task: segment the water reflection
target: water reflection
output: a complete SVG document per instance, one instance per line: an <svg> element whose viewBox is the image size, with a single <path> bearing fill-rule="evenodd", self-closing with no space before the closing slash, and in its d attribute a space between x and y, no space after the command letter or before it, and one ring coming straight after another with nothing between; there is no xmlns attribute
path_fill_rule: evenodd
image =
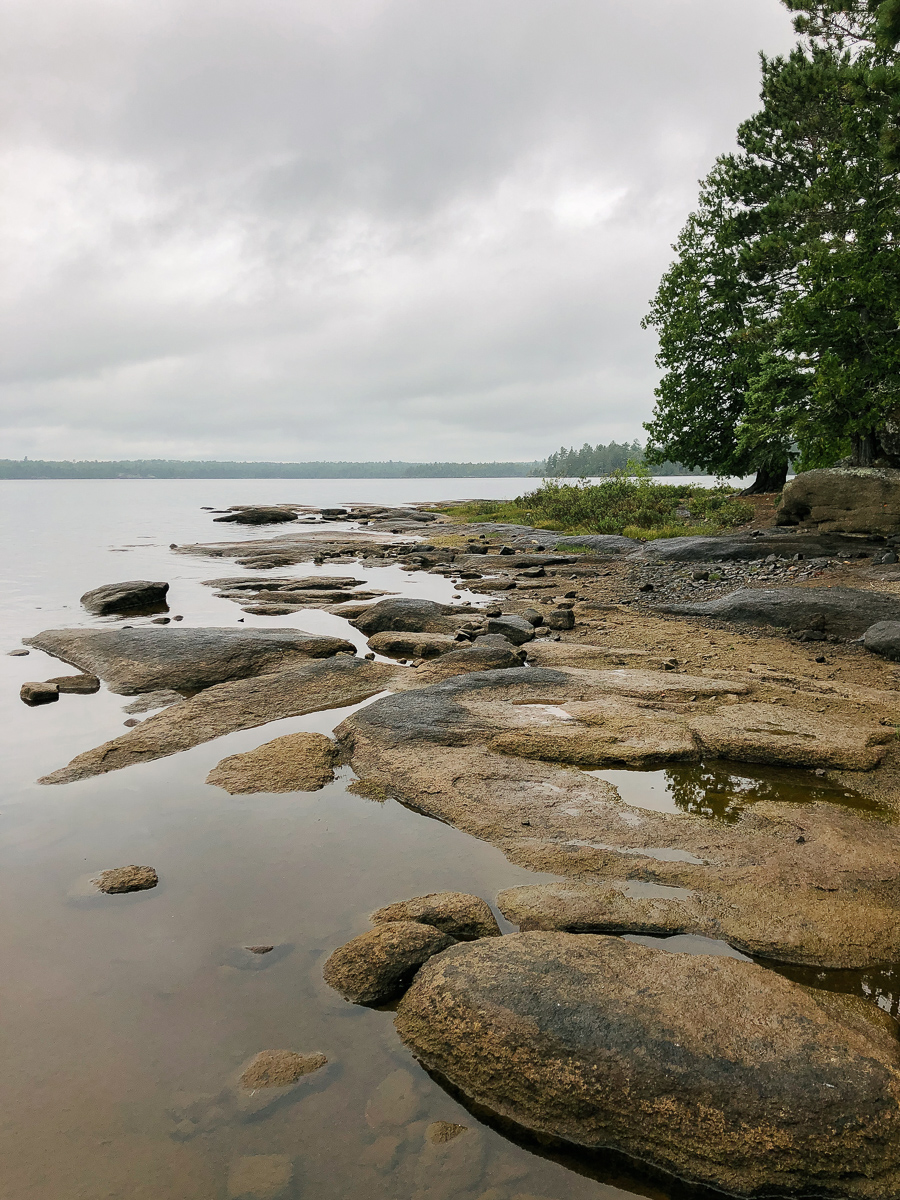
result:
<svg viewBox="0 0 900 1200"><path fill-rule="evenodd" d="M860 811L879 812L883 811L876 801L842 785L834 783L810 770L713 760L706 762L674 765L662 770L596 770L588 773L614 784L624 802L630 805L673 815L684 813L730 823L735 823L750 805L763 801L809 804L819 802L834 803Z"/></svg>

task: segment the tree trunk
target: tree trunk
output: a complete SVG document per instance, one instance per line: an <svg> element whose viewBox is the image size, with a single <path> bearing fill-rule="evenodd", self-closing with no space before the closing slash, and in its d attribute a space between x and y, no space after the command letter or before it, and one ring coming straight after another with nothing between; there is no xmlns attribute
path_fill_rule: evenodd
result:
<svg viewBox="0 0 900 1200"><path fill-rule="evenodd" d="M879 439L876 431L870 431L864 434L854 434L852 438L852 451L851 460L853 466L864 467L870 467L876 465L876 460L883 457Z"/></svg>
<svg viewBox="0 0 900 1200"><path fill-rule="evenodd" d="M758 468L756 478L753 484L741 492L741 496L747 496L780 492L783 488L787 477L788 467L788 461L785 459L776 463L770 462Z"/></svg>

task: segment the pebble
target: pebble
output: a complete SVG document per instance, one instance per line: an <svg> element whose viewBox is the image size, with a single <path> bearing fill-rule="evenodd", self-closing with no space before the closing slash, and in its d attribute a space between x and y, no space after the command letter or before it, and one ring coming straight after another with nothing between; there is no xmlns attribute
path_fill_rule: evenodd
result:
<svg viewBox="0 0 900 1200"><path fill-rule="evenodd" d="M19 657L27 656L30 652L26 649L15 649L8 652L8 656Z"/></svg>

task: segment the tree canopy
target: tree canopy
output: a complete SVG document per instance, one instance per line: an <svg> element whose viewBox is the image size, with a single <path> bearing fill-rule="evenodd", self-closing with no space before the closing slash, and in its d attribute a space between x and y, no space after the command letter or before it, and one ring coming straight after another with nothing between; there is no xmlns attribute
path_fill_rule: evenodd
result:
<svg viewBox="0 0 900 1200"><path fill-rule="evenodd" d="M784 0L795 13L800 42L788 56L762 59L762 107L737 129L738 152L721 156L701 186L699 203L675 246L677 258L664 276L645 322L658 331L660 379L647 459L673 458L715 471L743 472L756 468L766 486L783 479L789 452L804 466L827 465L848 454L858 463L900 464L900 177L900 76L895 45L900 36L900 1Z"/></svg>

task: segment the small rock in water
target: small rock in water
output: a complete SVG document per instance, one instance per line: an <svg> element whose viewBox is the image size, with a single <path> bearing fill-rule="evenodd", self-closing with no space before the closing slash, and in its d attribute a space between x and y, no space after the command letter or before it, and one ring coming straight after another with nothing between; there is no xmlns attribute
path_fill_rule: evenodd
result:
<svg viewBox="0 0 900 1200"><path fill-rule="evenodd" d="M58 701L59 697L59 689L56 683L32 682L22 683L20 690L20 697L23 702L32 707Z"/></svg>
<svg viewBox="0 0 900 1200"><path fill-rule="evenodd" d="M93 881L99 890L108 894L116 894L149 889L156 887L158 883L158 875L153 867L133 865L113 869L105 870Z"/></svg>
<svg viewBox="0 0 900 1200"><path fill-rule="evenodd" d="M439 1121L430 1124L426 1132L426 1138L432 1144L436 1145L448 1143L466 1131L468 1127L445 1121Z"/></svg>
<svg viewBox="0 0 900 1200"><path fill-rule="evenodd" d="M165 607L165 599L170 585L166 582L138 580L119 583L103 585L85 593L81 598L82 605L89 611L99 615L130 612L143 609Z"/></svg>
<svg viewBox="0 0 900 1200"><path fill-rule="evenodd" d="M9 656L18 657L27 656L30 652L26 649L15 649L7 653Z"/></svg>
<svg viewBox="0 0 900 1200"><path fill-rule="evenodd" d="M354 1004L381 1005L403 994L417 971L429 958L454 944L454 939L432 927L408 920L387 923L353 939L334 951L325 964L323 971L325 982Z"/></svg>
<svg viewBox="0 0 900 1200"><path fill-rule="evenodd" d="M158 617L152 619L151 623L159 625L165 625L170 624L171 618L167 617Z"/></svg>
<svg viewBox="0 0 900 1200"><path fill-rule="evenodd" d="M291 1159L284 1155L251 1155L238 1158L230 1168L227 1189L228 1200L276 1200L285 1195L293 1179L293 1165Z"/></svg>
<svg viewBox="0 0 900 1200"><path fill-rule="evenodd" d="M258 1053L241 1075L240 1082L242 1088L249 1091L265 1088L279 1088L291 1086L303 1077L320 1069L327 1064L326 1055L319 1053L305 1055L287 1050L270 1050Z"/></svg>
<svg viewBox="0 0 900 1200"><path fill-rule="evenodd" d="M128 728L133 728L141 723L137 718L131 717L123 721L123 725Z"/></svg>
<svg viewBox="0 0 900 1200"><path fill-rule="evenodd" d="M245 948L252 953L259 955L263 955L269 953L274 950L274 945L257 945L255 946L249 946Z"/></svg>

